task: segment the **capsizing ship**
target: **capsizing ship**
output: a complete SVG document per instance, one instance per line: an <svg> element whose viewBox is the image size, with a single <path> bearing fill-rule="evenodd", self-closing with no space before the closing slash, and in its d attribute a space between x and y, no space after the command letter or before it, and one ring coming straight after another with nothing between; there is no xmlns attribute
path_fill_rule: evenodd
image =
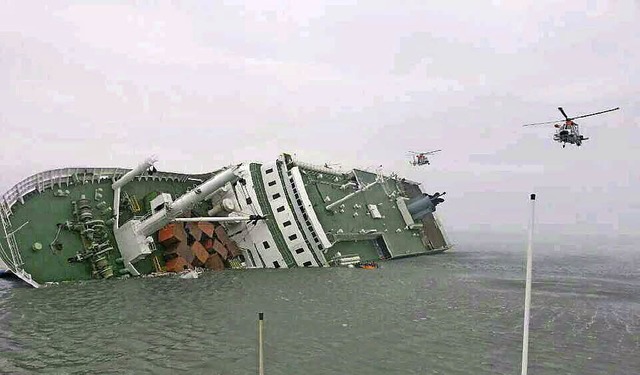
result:
<svg viewBox="0 0 640 375"><path fill-rule="evenodd" d="M35 288L57 282L179 273L195 269L229 269L352 266L368 262L443 252L451 247L435 211L444 193L427 194L422 192L420 184L397 176L356 169L345 171L298 161L288 154L282 154L272 163L246 163L230 166L205 174L184 174L157 171L154 165L158 159L151 157L133 169L113 168L65 168L41 172L18 183L0 198L0 257L10 272Z"/></svg>

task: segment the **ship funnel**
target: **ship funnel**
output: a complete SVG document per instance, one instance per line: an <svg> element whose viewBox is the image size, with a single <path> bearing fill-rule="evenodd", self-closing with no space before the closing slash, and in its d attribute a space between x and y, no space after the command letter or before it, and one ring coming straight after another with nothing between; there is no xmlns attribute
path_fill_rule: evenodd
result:
<svg viewBox="0 0 640 375"><path fill-rule="evenodd" d="M413 219L413 220L417 221L429 213L436 212L436 206L445 201L441 197L446 194L446 192L442 193L436 192L435 194L431 195L425 193L422 197L418 198L407 204L407 208Z"/></svg>

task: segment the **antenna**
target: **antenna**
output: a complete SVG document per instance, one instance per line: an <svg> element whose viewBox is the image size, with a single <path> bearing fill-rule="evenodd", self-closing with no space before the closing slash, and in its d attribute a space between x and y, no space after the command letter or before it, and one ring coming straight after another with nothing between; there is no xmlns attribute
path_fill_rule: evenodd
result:
<svg viewBox="0 0 640 375"><path fill-rule="evenodd" d="M522 366L522 375L527 375L528 363L528 348L529 328L531 293L532 263L532 248L535 213L535 194L530 194L531 206L531 215L529 231L529 237L527 251L526 280L525 295L524 317L523 332Z"/></svg>

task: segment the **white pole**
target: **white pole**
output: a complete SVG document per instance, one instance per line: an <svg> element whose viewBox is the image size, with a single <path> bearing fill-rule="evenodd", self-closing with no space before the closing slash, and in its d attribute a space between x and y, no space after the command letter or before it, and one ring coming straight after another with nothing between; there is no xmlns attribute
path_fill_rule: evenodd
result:
<svg viewBox="0 0 640 375"><path fill-rule="evenodd" d="M119 179L112 184L112 189L116 190L117 189L122 188L126 184L131 181L137 176L142 174L149 168L155 164L159 160L155 155L149 157L143 162L125 174Z"/></svg>
<svg viewBox="0 0 640 375"><path fill-rule="evenodd" d="M133 180L137 176L142 174L149 168L155 164L158 160L155 155L147 158L144 162L140 163L137 167L131 170L125 174L119 179L112 184L112 188L114 191L114 203L113 203L114 221L113 227L115 231L119 228L120 200L121 188L127 183Z"/></svg>
<svg viewBox="0 0 640 375"><path fill-rule="evenodd" d="M259 343L258 350L258 374L260 375L264 375L263 358L263 322L264 324L263 318L264 314L261 312L257 315L259 315L258 328L258 345Z"/></svg>
<svg viewBox="0 0 640 375"><path fill-rule="evenodd" d="M203 217L181 218L176 218L172 221L179 222L235 222L248 221L254 219L253 217L249 216L232 216L228 217Z"/></svg>
<svg viewBox="0 0 640 375"><path fill-rule="evenodd" d="M522 375L527 375L528 365L528 352L529 324L530 314L531 292L532 266L532 248L535 213L535 194L530 194L531 206L531 215L529 231L529 235L527 253L526 278L525 301L524 313L523 336L522 363Z"/></svg>

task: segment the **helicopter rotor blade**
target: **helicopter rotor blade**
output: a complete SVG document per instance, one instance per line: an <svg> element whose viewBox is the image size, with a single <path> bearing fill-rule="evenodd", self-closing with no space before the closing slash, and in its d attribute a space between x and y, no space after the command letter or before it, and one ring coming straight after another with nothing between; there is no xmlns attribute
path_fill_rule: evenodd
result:
<svg viewBox="0 0 640 375"><path fill-rule="evenodd" d="M616 108L610 109L594 113L574 117L567 120L571 120L588 117L613 111L621 109L618 107Z"/></svg>
<svg viewBox="0 0 640 375"><path fill-rule="evenodd" d="M523 125L523 127L529 126L540 125L545 125L557 123L565 120L554 120L556 121L551 121L535 123L527 124Z"/></svg>
<svg viewBox="0 0 640 375"><path fill-rule="evenodd" d="M558 107L559 111L560 111L567 121L569 121L570 120L564 111L562 107Z"/></svg>
<svg viewBox="0 0 640 375"><path fill-rule="evenodd" d="M408 151L409 153L419 155L429 155L443 150L432 150L434 151L422 152Z"/></svg>

